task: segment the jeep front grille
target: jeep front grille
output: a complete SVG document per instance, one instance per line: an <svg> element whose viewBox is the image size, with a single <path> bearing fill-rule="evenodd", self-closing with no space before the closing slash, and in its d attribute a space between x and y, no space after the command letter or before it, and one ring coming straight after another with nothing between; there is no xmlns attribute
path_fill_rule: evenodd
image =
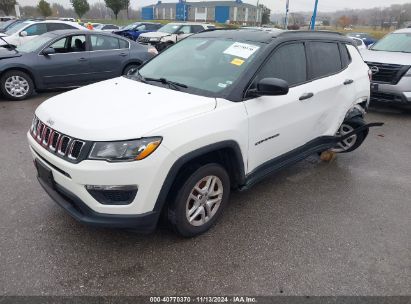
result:
<svg viewBox="0 0 411 304"><path fill-rule="evenodd" d="M74 162L78 162L80 159L83 151L86 145L86 142L60 133L48 126L42 122L35 116L33 119L30 131L31 136L44 148L54 154L69 161Z"/></svg>
<svg viewBox="0 0 411 304"><path fill-rule="evenodd" d="M139 36L138 41L139 42L145 44L149 43L150 41L150 37L145 37Z"/></svg>

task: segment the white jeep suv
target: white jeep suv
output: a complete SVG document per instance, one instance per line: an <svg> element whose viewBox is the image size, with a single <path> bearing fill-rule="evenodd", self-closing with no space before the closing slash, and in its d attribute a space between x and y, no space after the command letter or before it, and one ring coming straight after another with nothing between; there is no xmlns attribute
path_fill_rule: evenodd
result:
<svg viewBox="0 0 411 304"><path fill-rule="evenodd" d="M332 33L306 32L273 32L242 30L219 30L194 35L168 49L144 65L133 75L112 79L67 92L49 99L37 108L28 137L29 144L38 172L38 179L48 194L77 220L89 224L145 231L153 231L162 213L175 230L183 236L192 236L205 232L215 223L228 201L230 190L248 188L269 174L313 154L330 149L340 152L349 152L359 147L367 135L369 127L377 124L365 124L363 117L370 95L369 69L362 59L351 39Z"/></svg>
<svg viewBox="0 0 411 304"><path fill-rule="evenodd" d="M168 23L159 29L155 32L150 32L141 34L138 39L138 42L142 44L148 44L152 45L157 48L158 51L161 51L170 46L176 43L182 39L187 37L196 33L202 32L206 30L215 29L215 27L213 24L199 23Z"/></svg>

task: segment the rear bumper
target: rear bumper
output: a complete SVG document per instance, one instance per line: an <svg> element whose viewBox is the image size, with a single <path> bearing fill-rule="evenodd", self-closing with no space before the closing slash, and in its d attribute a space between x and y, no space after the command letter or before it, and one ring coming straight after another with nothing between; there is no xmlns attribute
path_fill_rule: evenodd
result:
<svg viewBox="0 0 411 304"><path fill-rule="evenodd" d="M91 209L78 197L57 183L52 186L45 182L42 178L38 177L39 183L51 198L74 218L80 222L93 226L113 228L132 229L144 233L149 233L155 230L159 217L159 213L153 211L147 213L135 215L104 214L96 212Z"/></svg>

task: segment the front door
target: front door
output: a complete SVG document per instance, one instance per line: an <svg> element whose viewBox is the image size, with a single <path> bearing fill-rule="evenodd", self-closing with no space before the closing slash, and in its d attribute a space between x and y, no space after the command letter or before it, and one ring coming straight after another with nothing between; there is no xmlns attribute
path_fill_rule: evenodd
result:
<svg viewBox="0 0 411 304"><path fill-rule="evenodd" d="M72 36L67 36L54 42L49 46L55 50L54 54L47 55L39 54L36 64L37 65L36 70L39 74L43 88L54 88L78 86L86 84L90 76L90 70L89 53L87 50L87 43L85 35L70 35Z"/></svg>
<svg viewBox="0 0 411 304"><path fill-rule="evenodd" d="M287 81L290 87L288 94L283 96L263 96L247 100L245 104L249 117L249 145L248 174L262 164L296 148L303 145L312 138L313 128L318 118L317 113L310 97L313 90L313 84L307 81L307 64L305 47L304 43L291 43L280 46L271 56L258 73L252 85L254 88L258 81L264 78L279 78Z"/></svg>

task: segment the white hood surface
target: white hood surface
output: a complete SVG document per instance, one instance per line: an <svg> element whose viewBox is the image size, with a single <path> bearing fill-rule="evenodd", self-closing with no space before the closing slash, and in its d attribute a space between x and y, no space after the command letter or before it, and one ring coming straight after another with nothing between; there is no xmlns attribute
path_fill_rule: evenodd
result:
<svg viewBox="0 0 411 304"><path fill-rule="evenodd" d="M124 77L120 77L80 88L52 97L40 105L36 110L36 114L39 119L54 129L65 134L79 139L95 141L102 141L136 139L144 136L149 132L169 124L213 110L217 104L215 98L205 97L189 94L128 79ZM162 135L157 133L149 135Z"/></svg>
<svg viewBox="0 0 411 304"><path fill-rule="evenodd" d="M411 53L392 52L380 51L365 50L361 50L360 52L362 56L364 61L369 62L384 63L389 64L410 65L411 63Z"/></svg>
<svg viewBox="0 0 411 304"><path fill-rule="evenodd" d="M144 33L139 36L153 38L159 38L165 36L170 36L173 34L161 32L147 32L149 33Z"/></svg>

